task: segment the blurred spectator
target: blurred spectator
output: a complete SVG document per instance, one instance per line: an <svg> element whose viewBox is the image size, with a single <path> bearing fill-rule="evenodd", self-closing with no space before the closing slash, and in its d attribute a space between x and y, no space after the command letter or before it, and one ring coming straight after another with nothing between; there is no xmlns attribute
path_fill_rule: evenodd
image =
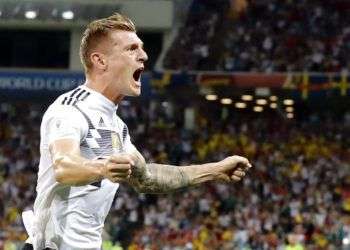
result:
<svg viewBox="0 0 350 250"><path fill-rule="evenodd" d="M129 249L335 249L340 249L344 237L350 230L350 179L349 174L350 150L350 130L341 122L334 123L329 119L294 122L267 115L263 118L243 116L238 119L221 120L208 113L197 113L197 126L194 131L185 130L179 115L181 106L173 106L174 112L167 112L168 106L156 103L145 105L124 103L119 112L129 126L135 144L149 161L179 164L190 162L203 162L214 161L232 154L238 154L246 156L253 161L254 168L242 182L232 185L212 183L196 188L192 188L171 194L158 196L137 194L127 186L121 186L106 223L104 236L106 249L119 249L123 247ZM38 105L13 105L2 103L0 109L0 139L1 143L0 154L0 244L11 247L21 244L26 237L20 215L23 210L31 206L35 195L36 169L38 164L39 132L40 117L45 107Z"/></svg>
<svg viewBox="0 0 350 250"><path fill-rule="evenodd" d="M180 31L165 59L164 64L165 68L175 69L202 70L247 71L275 72L280 71L339 71L350 68L349 59L345 56L350 53L350 28L348 28L350 4L345 1L323 1L319 0L311 1L281 1L277 0L263 1L226 0L221 2L222 9L212 1L194 1L192 9L184 26Z"/></svg>

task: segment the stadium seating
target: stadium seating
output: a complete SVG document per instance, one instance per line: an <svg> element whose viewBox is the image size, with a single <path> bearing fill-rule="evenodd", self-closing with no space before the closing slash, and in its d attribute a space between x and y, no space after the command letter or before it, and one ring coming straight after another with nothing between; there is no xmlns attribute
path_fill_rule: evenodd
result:
<svg viewBox="0 0 350 250"><path fill-rule="evenodd" d="M175 194L157 196L137 194L127 186L121 186L106 223L104 237L111 242L119 242L129 249L225 249L280 249L295 241L309 249L340 249L342 237L349 229L349 222L347 214L350 210L349 181L348 175L350 158L349 121L335 123L329 119L322 122L313 116L303 122L287 121L276 117L231 119L224 122L206 114L199 114L196 121L197 127L192 131L185 130L179 116L169 116L161 104L152 107L132 103L120 108L119 112L129 126L134 143L149 161L162 163L185 164L191 162L197 163L219 160L231 154L245 155L253 162L254 168L242 182L230 185L215 183L180 191ZM2 144L0 151L0 229L0 239L2 245L20 244L26 237L20 215L21 211L31 207L35 196L36 171L39 154L39 124L44 107L38 104L32 105L2 103L0 107L0 140Z"/></svg>
<svg viewBox="0 0 350 250"><path fill-rule="evenodd" d="M205 70L244 71L275 72L284 71L301 71L330 72L339 71L343 69L349 69L349 60L347 56L350 51L350 30L347 24L350 22L348 13L350 5L347 1L297 1L274 1L242 1L247 3L246 8L238 12L234 1L221 1L217 3L213 1L194 1L190 14L164 60L164 67L171 69Z"/></svg>

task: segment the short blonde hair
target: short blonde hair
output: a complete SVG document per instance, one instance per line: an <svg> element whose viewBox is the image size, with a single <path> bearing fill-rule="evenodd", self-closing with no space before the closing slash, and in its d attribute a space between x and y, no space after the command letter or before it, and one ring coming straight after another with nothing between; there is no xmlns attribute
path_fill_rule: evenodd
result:
<svg viewBox="0 0 350 250"><path fill-rule="evenodd" d="M83 34L80 46L80 58L83 65L85 69L85 72L89 72L92 66L92 63L90 59L90 55L100 42L109 35L110 31L119 30L127 31L136 32L136 28L133 22L129 18L118 13L116 13L111 16L101 19L90 22Z"/></svg>

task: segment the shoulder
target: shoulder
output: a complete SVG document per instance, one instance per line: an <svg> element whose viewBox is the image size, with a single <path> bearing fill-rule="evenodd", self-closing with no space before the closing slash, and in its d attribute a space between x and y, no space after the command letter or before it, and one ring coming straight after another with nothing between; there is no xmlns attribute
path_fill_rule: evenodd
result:
<svg viewBox="0 0 350 250"><path fill-rule="evenodd" d="M44 114L43 119L43 123L53 118L63 118L68 120L72 122L76 121L79 122L85 121L85 119L81 113L76 107L77 102L82 100L86 98L89 94L86 90L80 87L78 87L57 97L55 101L50 105Z"/></svg>
<svg viewBox="0 0 350 250"><path fill-rule="evenodd" d="M51 106L56 106L60 107L65 106L73 106L78 102L82 102L91 94L87 89L82 86L78 86L78 87L72 90L61 95L53 102Z"/></svg>

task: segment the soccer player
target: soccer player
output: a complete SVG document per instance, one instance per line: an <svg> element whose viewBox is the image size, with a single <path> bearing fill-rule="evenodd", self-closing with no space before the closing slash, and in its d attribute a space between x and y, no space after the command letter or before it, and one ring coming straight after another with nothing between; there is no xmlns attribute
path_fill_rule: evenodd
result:
<svg viewBox="0 0 350 250"><path fill-rule="evenodd" d="M124 96L139 96L141 92L141 76L147 56L143 48L143 44L137 35L135 27L130 19L119 14L115 14L110 17L94 21L89 24L83 35L80 48L80 56L85 69L86 83L58 97L44 114L41 126L40 161L37 185L37 195L34 205L34 212L24 212L23 218L29 237L24 249L61 249L65 250L78 249L101 249L102 241L101 235L105 219L120 183L131 185L137 192L152 193L164 193L210 181L220 181L233 182L241 180L251 165L245 157L231 156L218 162L199 165L183 166L178 167L158 164L148 164L140 153L131 142L127 126L116 114L117 106Z"/></svg>

